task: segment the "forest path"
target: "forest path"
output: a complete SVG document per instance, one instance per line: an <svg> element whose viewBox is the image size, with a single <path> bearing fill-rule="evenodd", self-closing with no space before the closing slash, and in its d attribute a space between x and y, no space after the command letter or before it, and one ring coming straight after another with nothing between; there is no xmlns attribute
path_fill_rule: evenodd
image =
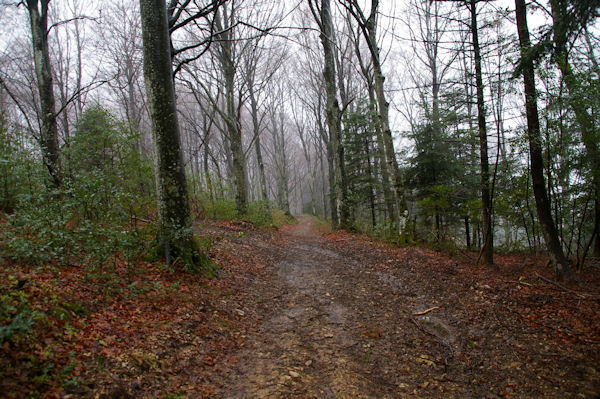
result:
<svg viewBox="0 0 600 399"><path fill-rule="evenodd" d="M272 272L268 280L255 282L259 305L264 310L264 320L257 335L249 338L249 343L238 356L241 360L229 377L228 390L222 395L233 398L280 398L287 397L320 398L398 397L413 391L416 382L410 366L399 361L398 357L409 342L403 342L408 327L410 333L417 333L421 339L435 340L411 325L408 305L402 300L403 284L389 274L373 272L364 261L340 252L333 248L314 230L312 217L300 216L299 224L284 231L286 245L274 251ZM424 356L421 364L428 368L435 362ZM451 342L454 338L447 332L441 339Z"/></svg>
<svg viewBox="0 0 600 399"><path fill-rule="evenodd" d="M226 302L231 310L259 324L244 338L244 343L232 356L233 361L222 370L222 378L217 379L215 397L232 398L463 398L539 397L552 398L578 397L593 398L600 392L599 352L579 327L548 306L580 306L579 297L537 284L521 285L517 280L534 281L521 266L503 269L482 268L422 248L397 248L357 235L342 232L322 235L315 231L312 218L301 216L297 225L284 227L280 233L268 233L255 229L241 231L228 241L235 252L264 265L260 273L239 277L241 291L234 303ZM577 327L582 338L573 341L573 332ZM553 328L543 328L551 322Z"/></svg>

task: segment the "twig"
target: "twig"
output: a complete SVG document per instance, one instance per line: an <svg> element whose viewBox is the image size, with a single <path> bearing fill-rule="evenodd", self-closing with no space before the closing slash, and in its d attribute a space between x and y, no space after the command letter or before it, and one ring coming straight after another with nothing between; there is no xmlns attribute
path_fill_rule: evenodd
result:
<svg viewBox="0 0 600 399"><path fill-rule="evenodd" d="M413 313L413 316L420 316L425 315L432 311L436 310L440 308L439 306L435 306L421 312L415 313Z"/></svg>
<svg viewBox="0 0 600 399"><path fill-rule="evenodd" d="M530 283L528 283L524 281L510 280L506 280L506 282L519 284L522 285L533 287L534 285Z"/></svg>
<svg viewBox="0 0 600 399"><path fill-rule="evenodd" d="M551 284L565 291L576 295L582 298L584 298L587 296L578 293L574 291L567 288L560 284L545 277L538 274L537 273L537 277L542 280Z"/></svg>

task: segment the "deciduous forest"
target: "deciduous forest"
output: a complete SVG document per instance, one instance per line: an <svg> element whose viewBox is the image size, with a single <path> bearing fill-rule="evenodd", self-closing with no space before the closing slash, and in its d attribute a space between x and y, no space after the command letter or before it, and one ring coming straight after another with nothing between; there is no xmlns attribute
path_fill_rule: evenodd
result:
<svg viewBox="0 0 600 399"><path fill-rule="evenodd" d="M600 90L599 0L290 0L0 0L0 397L13 398L292 398L568 398L600 397Z"/></svg>

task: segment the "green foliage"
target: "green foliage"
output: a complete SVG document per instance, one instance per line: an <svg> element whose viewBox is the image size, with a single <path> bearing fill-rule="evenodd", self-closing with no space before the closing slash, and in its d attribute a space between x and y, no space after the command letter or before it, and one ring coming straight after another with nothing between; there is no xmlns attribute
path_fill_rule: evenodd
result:
<svg viewBox="0 0 600 399"><path fill-rule="evenodd" d="M61 187L57 189L49 189L39 183L28 193L22 193L16 196L15 211L0 238L8 257L17 262L38 264L54 261L67 264L83 261L90 262L92 266L101 264L117 252L129 257L136 257L145 249L148 235L153 227L137 223L140 217L147 218L146 213L153 207L152 172L150 162L139 155L137 145L139 134L117 123L109 113L99 107L93 107L85 111L77 125L71 142L61 150L65 172Z"/></svg>
<svg viewBox="0 0 600 399"><path fill-rule="evenodd" d="M234 220L238 218L234 200L222 199L212 201L208 200L203 201L201 205L202 207L201 214L205 217L216 220Z"/></svg>
<svg viewBox="0 0 600 399"><path fill-rule="evenodd" d="M294 216L280 209L276 208L271 208L272 218L272 227L279 228L285 225L293 224L297 224L298 220Z"/></svg>
<svg viewBox="0 0 600 399"><path fill-rule="evenodd" d="M0 296L0 343L10 340L18 340L22 338L26 338L28 334L32 332L36 321L45 315L36 311L31 310L28 295L22 291L18 290L13 290Z"/></svg>
<svg viewBox="0 0 600 399"><path fill-rule="evenodd" d="M200 214L206 218L216 220L241 220L249 222L258 227L273 227L278 228L284 225L297 223L297 220L292 216L277 208L270 201L256 201L249 203L246 215L240 217L236 209L235 201L226 199L210 200L208 196L200 195L200 199L196 201L200 206Z"/></svg>
<svg viewBox="0 0 600 399"><path fill-rule="evenodd" d="M445 185L437 185L430 188L431 194L419 201L418 200L418 205L427 213L439 213L444 214L450 209L451 205L451 197L454 192L455 191L453 187L449 187Z"/></svg>
<svg viewBox="0 0 600 399"><path fill-rule="evenodd" d="M2 113L0 111L0 211L9 212L13 212L17 204L19 196L26 194L31 194L42 184L43 178L43 170L40 163L33 159L32 154L25 150L21 142L22 141L18 131L12 130L8 127Z"/></svg>
<svg viewBox="0 0 600 399"><path fill-rule="evenodd" d="M352 226L347 226L356 231L364 231L371 230L378 224L376 212L376 191L379 184L377 163L383 164L376 144L377 138L376 124L377 118L374 108L367 100L359 101L357 108L345 114L343 138L345 169L347 180L347 200L352 218ZM383 219L378 223L387 223Z"/></svg>
<svg viewBox="0 0 600 399"><path fill-rule="evenodd" d="M247 214L243 219L257 226L273 226L273 214L271 210L271 206L269 202L263 201L256 201L249 204Z"/></svg>

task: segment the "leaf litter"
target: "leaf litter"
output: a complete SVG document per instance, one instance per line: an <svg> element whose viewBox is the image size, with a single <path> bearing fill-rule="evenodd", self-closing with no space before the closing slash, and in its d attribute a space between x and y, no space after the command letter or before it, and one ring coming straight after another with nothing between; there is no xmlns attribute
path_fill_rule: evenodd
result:
<svg viewBox="0 0 600 399"><path fill-rule="evenodd" d="M159 265L141 261L131 263L117 259L113 267L94 276L82 267L17 267L6 262L1 272L3 294L11 294L17 272L26 275L28 283L21 289L35 310L46 315L30 340L5 341L0 348L0 396L78 397L101 398L121 397L334 398L425 398L596 397L600 392L600 317L598 312L600 275L595 267L558 286L546 282L552 275L543 258L519 254L497 255L497 267L476 266L470 259L473 254L453 258L424 248L397 248L360 235L343 232L319 233L313 230L311 218L302 217L300 225L284 227L281 231L258 229L244 222L202 222L197 232L211 241L210 255L221 267L220 278L211 279L198 275L165 272Z"/></svg>

